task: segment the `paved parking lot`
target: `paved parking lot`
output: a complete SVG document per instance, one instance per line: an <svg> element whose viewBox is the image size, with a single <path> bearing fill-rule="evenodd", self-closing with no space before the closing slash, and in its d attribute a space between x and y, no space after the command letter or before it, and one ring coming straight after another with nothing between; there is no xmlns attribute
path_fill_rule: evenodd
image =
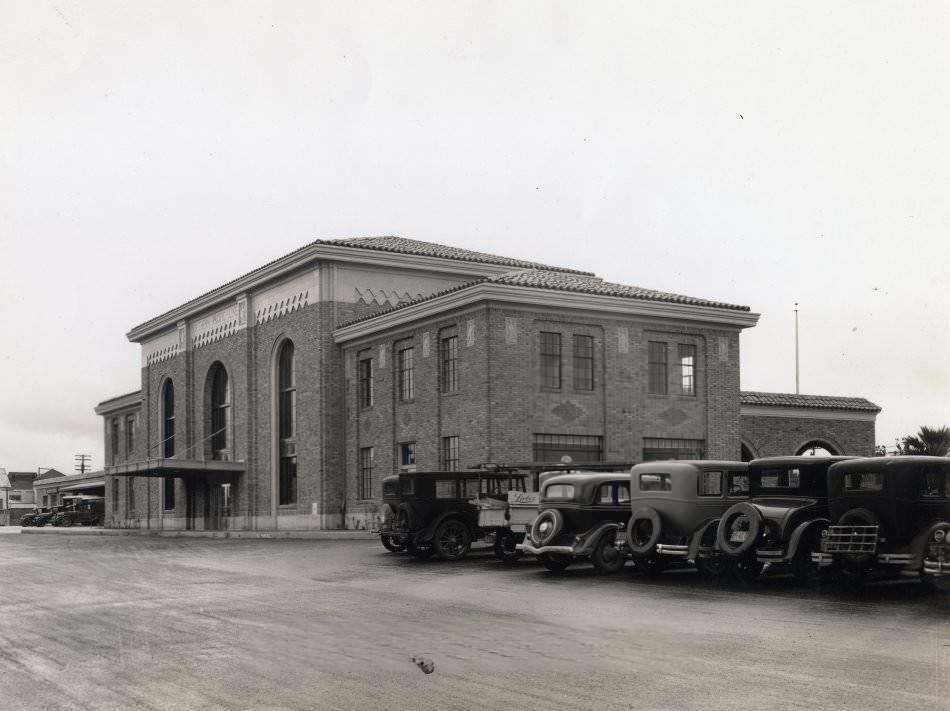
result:
<svg viewBox="0 0 950 711"><path fill-rule="evenodd" d="M670 573L653 581L629 570L611 578L596 577L587 566L557 576L528 561L506 566L483 554L454 565L387 554L376 542L348 541L169 539L10 535L0 537L0 707L23 709L576 709L942 709L950 707L950 597L926 593L917 583L877 585L858 596L793 587L788 579L770 578L749 588L702 582L691 572ZM437 668L428 676L414 666L412 656L431 658Z"/></svg>

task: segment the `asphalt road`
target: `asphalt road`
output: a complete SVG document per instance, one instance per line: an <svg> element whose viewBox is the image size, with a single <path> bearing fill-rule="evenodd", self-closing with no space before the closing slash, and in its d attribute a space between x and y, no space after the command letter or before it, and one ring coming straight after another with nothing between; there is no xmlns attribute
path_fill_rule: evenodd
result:
<svg viewBox="0 0 950 711"><path fill-rule="evenodd" d="M435 709L950 709L950 596L928 593L918 583L878 584L853 597L826 590L795 588L787 578L767 578L749 587L705 582L685 570L649 579L629 569L611 578L597 577L587 565L553 575L529 560L506 566L485 553L453 565L389 554L377 543L352 541L169 539L0 535L0 709ZM414 656L432 660L436 670L427 675L411 662Z"/></svg>

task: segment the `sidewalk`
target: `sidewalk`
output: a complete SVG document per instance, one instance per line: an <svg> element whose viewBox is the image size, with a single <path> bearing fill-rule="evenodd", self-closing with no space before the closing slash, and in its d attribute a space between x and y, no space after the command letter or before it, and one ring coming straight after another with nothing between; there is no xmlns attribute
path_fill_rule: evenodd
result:
<svg viewBox="0 0 950 711"><path fill-rule="evenodd" d="M245 531L209 530L205 531L185 530L125 529L109 529L97 527L45 527L0 527L0 532L19 533L33 535L72 535L95 536L127 536L150 537L185 538L283 539L336 540L375 540L377 535L364 530L269 530ZM3 528L17 529L3 532Z"/></svg>

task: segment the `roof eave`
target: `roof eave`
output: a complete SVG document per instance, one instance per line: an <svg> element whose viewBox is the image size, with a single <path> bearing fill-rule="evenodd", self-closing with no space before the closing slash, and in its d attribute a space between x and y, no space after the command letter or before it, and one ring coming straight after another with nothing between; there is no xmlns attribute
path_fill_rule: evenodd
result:
<svg viewBox="0 0 950 711"><path fill-rule="evenodd" d="M312 244L213 290L161 315L134 327L126 335L130 342L140 342L176 326L178 322L235 298L263 284L320 260L340 262L382 265L393 268L419 269L444 273L475 276L494 276L509 272L515 267L452 258L410 254L349 246L321 244Z"/></svg>
<svg viewBox="0 0 950 711"><path fill-rule="evenodd" d="M527 305L602 312L626 317L637 316L650 318L683 320L738 329L753 327L757 322L760 314L743 310L670 302L492 283L479 283L467 288L456 291L336 329L333 333L334 343L343 343L401 326L416 320L436 315L446 310L467 306L480 301L489 301L520 306Z"/></svg>
<svg viewBox="0 0 950 711"><path fill-rule="evenodd" d="M140 407L143 400L142 391L141 390L101 402L93 409L97 415L105 415L129 409L133 407Z"/></svg>

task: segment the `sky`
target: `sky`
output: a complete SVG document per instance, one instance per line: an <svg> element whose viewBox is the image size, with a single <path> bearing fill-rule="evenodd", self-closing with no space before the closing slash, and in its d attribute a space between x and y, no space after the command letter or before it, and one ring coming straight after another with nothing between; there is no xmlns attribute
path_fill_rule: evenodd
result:
<svg viewBox="0 0 950 711"><path fill-rule="evenodd" d="M0 468L72 470L74 453L92 453L94 468L103 466L102 422L92 411L97 402L140 388L140 349L124 337L131 327L315 239L395 235L591 271L608 280L750 306L762 319L741 337L742 389L795 392L794 308L799 307L801 393L865 397L880 405L876 442L889 444L923 425L950 425L950 322L946 310L950 288L950 81L950 7L940 2L488 2L56 2L0 0Z"/></svg>

